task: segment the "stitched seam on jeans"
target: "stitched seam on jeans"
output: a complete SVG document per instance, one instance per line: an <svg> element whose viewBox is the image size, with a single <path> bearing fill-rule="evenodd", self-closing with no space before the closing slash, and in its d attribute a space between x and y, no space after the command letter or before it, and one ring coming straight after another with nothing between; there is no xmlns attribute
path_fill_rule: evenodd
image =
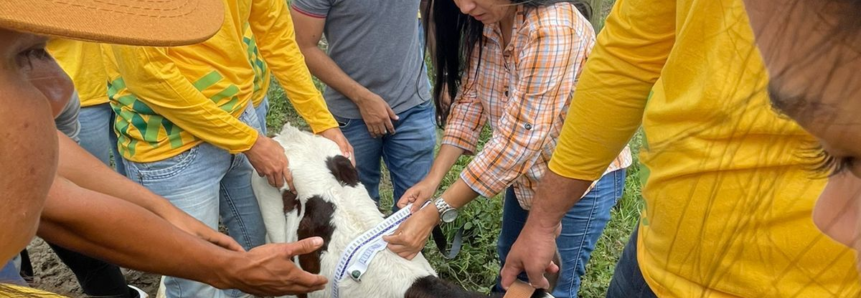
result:
<svg viewBox="0 0 861 298"><path fill-rule="evenodd" d="M577 248L578 253L575 259L574 266L575 274L576 272L577 265L581 262L580 258L580 254L586 241L588 237L588 232L592 224L593 218L597 212L596 211L598 208L598 203L592 205L591 211L586 224L586 232L582 238ZM574 280L572 279L571 283L567 284L568 288L566 292L570 295L576 295L576 293L571 293L573 289ZM596 194L596 202L600 196L594 188L592 194ZM585 263L583 266L585 267ZM591 253L590 256L591 259Z"/></svg>
<svg viewBox="0 0 861 298"><path fill-rule="evenodd" d="M245 224L241 217L239 212L230 196L229 192L227 191L223 182L219 182L221 197L224 198L228 206L229 211L233 213L234 217L234 221L237 222L239 227L241 231L234 231L240 233L239 237L236 237L236 235L232 236L234 239L238 238L242 238L246 245L250 249L252 245L247 226ZM230 233L229 228L228 229L228 233Z"/></svg>
<svg viewBox="0 0 861 298"><path fill-rule="evenodd" d="M198 153L199 145L190 149L186 155L177 164L164 169L152 170L142 170L139 166L135 165L138 173L142 176L142 180L162 180L174 177L187 168L192 165Z"/></svg>

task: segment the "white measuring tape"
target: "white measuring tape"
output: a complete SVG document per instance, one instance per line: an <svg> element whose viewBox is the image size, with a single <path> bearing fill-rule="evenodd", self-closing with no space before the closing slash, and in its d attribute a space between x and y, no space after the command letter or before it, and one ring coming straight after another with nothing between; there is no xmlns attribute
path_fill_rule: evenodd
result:
<svg viewBox="0 0 861 298"><path fill-rule="evenodd" d="M339 285L341 280L347 275L357 282L361 281L361 276L365 273L376 254L387 246L387 242L382 240L383 236L392 234L405 220L411 216L410 210L413 204L411 204L393 214L381 223L352 241L342 253L334 273L334 278L332 281L332 298L339 298ZM426 206L431 202L427 201L422 207Z"/></svg>

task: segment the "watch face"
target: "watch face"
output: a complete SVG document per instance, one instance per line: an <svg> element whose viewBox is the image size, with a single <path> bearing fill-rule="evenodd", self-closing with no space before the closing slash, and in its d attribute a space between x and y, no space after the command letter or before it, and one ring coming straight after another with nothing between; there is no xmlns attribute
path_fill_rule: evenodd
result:
<svg viewBox="0 0 861 298"><path fill-rule="evenodd" d="M456 218L458 214L457 210L455 209L452 209L445 211L441 216L442 221L448 223L453 222Z"/></svg>

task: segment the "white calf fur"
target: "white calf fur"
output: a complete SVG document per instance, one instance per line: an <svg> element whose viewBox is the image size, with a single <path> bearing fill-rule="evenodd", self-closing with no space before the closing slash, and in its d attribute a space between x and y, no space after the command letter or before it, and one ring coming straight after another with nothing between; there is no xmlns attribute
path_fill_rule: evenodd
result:
<svg viewBox="0 0 861 298"><path fill-rule="evenodd" d="M275 139L283 146L290 165L298 198L303 206L311 196L321 196L324 201L333 203L335 208L331 223L334 228L327 250L321 256L321 274L331 280L340 255L350 242L364 232L383 221L383 217L363 186L359 184L355 186L341 185L326 166L326 159L341 154L336 144L324 138L301 131L287 124ZM436 273L424 257L420 254L411 261L406 260L385 249L378 254L360 282L347 278L341 281L340 297L403 297L406 291L416 279L430 275L436 276ZM299 212L294 210L285 215L281 192L268 184L266 179L253 174L252 183L255 194L259 202L267 232L267 240L274 243L292 242L296 241L298 224L301 219ZM331 297L332 290L330 282L325 289L308 295L314 298Z"/></svg>

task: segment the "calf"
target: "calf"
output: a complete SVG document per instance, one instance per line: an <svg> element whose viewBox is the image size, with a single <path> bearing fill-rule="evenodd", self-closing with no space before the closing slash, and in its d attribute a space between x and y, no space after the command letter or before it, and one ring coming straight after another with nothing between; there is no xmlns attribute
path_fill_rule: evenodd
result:
<svg viewBox="0 0 861 298"><path fill-rule="evenodd" d="M265 178L254 175L252 185L259 202L267 230L267 240L275 243L292 242L315 236L323 237L324 245L316 252L298 257L298 263L304 270L327 277L330 281L324 290L308 294L312 298L332 297L335 271L342 254L352 241L385 220L359 180L357 172L348 159L342 155L334 142L299 130L287 124L275 139L284 147L292 173L296 193L271 187ZM386 249L381 249L359 281L349 278L341 279L338 291L341 297L377 297L381 298L394 297L422 298L427 297L489 297L478 293L470 292L440 279L421 253L412 260L402 258ZM553 297L543 291L536 291L531 297ZM500 293L490 297L503 297Z"/></svg>

